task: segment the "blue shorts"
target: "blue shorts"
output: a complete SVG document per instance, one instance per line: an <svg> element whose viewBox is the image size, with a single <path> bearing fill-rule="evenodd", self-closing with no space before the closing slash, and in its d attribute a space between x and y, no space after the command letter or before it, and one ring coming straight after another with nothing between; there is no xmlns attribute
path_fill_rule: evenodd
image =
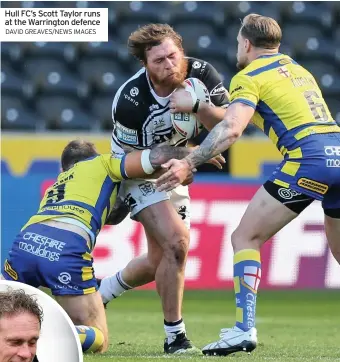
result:
<svg viewBox="0 0 340 362"><path fill-rule="evenodd" d="M340 133L329 133L327 134L315 134L302 139L299 143L299 148L295 154L296 155L300 153L301 157L287 158L278 166L268 180L283 187L289 188L318 200L322 201L322 205L324 209L340 209Z"/></svg>
<svg viewBox="0 0 340 362"><path fill-rule="evenodd" d="M80 295L94 293L98 288L93 269L93 260L89 246L83 237L75 233L41 224L33 224L24 229L15 239L3 268L2 273L5 279L18 281L36 287L42 286L51 289L53 295Z"/></svg>

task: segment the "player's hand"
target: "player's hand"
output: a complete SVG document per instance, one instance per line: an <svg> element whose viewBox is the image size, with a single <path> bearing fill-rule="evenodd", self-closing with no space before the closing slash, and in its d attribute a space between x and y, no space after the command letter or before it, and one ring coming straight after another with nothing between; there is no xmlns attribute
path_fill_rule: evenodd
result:
<svg viewBox="0 0 340 362"><path fill-rule="evenodd" d="M226 163L226 162L225 158L221 155L223 154L220 154L212 158L205 163L207 163L211 164L215 166L219 169L221 169L224 167L221 165Z"/></svg>
<svg viewBox="0 0 340 362"><path fill-rule="evenodd" d="M190 184L194 181L194 176L192 172L181 184L182 186L186 186ZM192 170L195 171L197 170Z"/></svg>
<svg viewBox="0 0 340 362"><path fill-rule="evenodd" d="M106 220L105 225L117 225L123 221L129 213L130 211L128 206L117 196L117 198L113 208Z"/></svg>
<svg viewBox="0 0 340 362"><path fill-rule="evenodd" d="M183 88L179 88L174 92L173 93L170 98L170 103L169 105L171 114L172 113L192 113L193 106L194 106L197 99L197 96L193 93Z"/></svg>
<svg viewBox="0 0 340 362"><path fill-rule="evenodd" d="M165 163L161 167L169 170L156 180L157 191L170 191L177 187L185 181L193 172L188 162L184 159L180 160L172 159Z"/></svg>

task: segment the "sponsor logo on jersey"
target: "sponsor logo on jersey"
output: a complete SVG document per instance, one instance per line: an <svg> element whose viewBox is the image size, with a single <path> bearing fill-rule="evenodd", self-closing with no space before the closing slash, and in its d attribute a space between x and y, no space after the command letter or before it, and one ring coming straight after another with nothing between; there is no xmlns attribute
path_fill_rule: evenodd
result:
<svg viewBox="0 0 340 362"><path fill-rule="evenodd" d="M328 185L306 178L300 178L297 183L299 186L308 190L310 190L320 194L325 194L327 191L329 187Z"/></svg>
<svg viewBox="0 0 340 362"><path fill-rule="evenodd" d="M231 95L235 93L236 92L240 91L244 89L242 86L238 86L232 90Z"/></svg>
<svg viewBox="0 0 340 362"><path fill-rule="evenodd" d="M210 96L222 95L226 93L226 89L225 88L222 84L223 83L221 83L217 84L212 90L211 89Z"/></svg>
<svg viewBox="0 0 340 362"><path fill-rule="evenodd" d="M340 168L340 159L326 159L326 167L331 168Z"/></svg>
<svg viewBox="0 0 340 362"><path fill-rule="evenodd" d="M201 76L204 72L207 64L207 62L203 62L203 64L201 68L200 72Z"/></svg>
<svg viewBox="0 0 340 362"><path fill-rule="evenodd" d="M340 146L324 146L324 150L326 155L329 156L340 156Z"/></svg>
<svg viewBox="0 0 340 362"><path fill-rule="evenodd" d="M282 198L286 200L289 200L296 196L300 195L302 194L294 190L287 188L280 188L278 191L278 195Z"/></svg>
<svg viewBox="0 0 340 362"><path fill-rule="evenodd" d="M137 87L133 87L130 91L130 95L133 97L137 96L139 93L139 89Z"/></svg>
<svg viewBox="0 0 340 362"><path fill-rule="evenodd" d="M26 232L22 237L22 241L19 242L19 249L39 257L47 259L52 262L56 262L59 261L60 255L64 248L66 242L64 242L46 237L46 236L35 233L30 232Z"/></svg>
<svg viewBox="0 0 340 362"><path fill-rule="evenodd" d="M116 129L116 133L118 140L122 141L124 143L133 145L137 145L138 143L138 137L137 130L131 129L126 127L122 125L118 122L117 121L115 125Z"/></svg>
<svg viewBox="0 0 340 362"><path fill-rule="evenodd" d="M124 94L124 98L131 102L132 103L136 106L140 105L139 104L139 102L129 96L130 95Z"/></svg>
<svg viewBox="0 0 340 362"><path fill-rule="evenodd" d="M66 285L70 283L71 279L71 275L67 272L61 272L58 277L58 279L62 284L66 284Z"/></svg>
<svg viewBox="0 0 340 362"><path fill-rule="evenodd" d="M41 209L40 213L47 211L51 210L54 211L58 211L62 212L67 211L73 211L78 213L82 215L83 214L88 211L83 208L77 206L71 205L57 205L53 206L46 206ZM39 213L37 214L38 216L39 214Z"/></svg>
<svg viewBox="0 0 340 362"><path fill-rule="evenodd" d="M198 69L201 68L202 65L203 64L197 61L195 61L192 65L192 66L194 69Z"/></svg>

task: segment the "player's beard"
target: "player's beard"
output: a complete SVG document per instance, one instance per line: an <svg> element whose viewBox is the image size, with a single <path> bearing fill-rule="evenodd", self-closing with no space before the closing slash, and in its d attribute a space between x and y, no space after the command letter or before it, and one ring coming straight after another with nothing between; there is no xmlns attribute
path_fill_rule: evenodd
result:
<svg viewBox="0 0 340 362"><path fill-rule="evenodd" d="M178 67L178 70L174 72L174 74L170 77L171 76L164 77L166 78L161 79L155 74L149 74L151 77L153 82L162 87L171 88L171 91L175 89L186 79L188 70L188 59L183 57Z"/></svg>
<svg viewBox="0 0 340 362"><path fill-rule="evenodd" d="M236 66L238 70L242 70L247 67L249 63L246 57L241 57L238 61L236 65Z"/></svg>

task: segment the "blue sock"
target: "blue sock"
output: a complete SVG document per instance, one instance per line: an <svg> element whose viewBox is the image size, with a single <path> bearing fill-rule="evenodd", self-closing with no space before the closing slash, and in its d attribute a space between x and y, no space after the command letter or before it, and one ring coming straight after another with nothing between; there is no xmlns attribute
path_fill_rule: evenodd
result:
<svg viewBox="0 0 340 362"><path fill-rule="evenodd" d="M261 271L260 252L252 249L246 249L238 252L234 255L234 285L236 301L236 326L242 330L247 331L253 327L255 327L256 304L257 292L261 277Z"/></svg>

